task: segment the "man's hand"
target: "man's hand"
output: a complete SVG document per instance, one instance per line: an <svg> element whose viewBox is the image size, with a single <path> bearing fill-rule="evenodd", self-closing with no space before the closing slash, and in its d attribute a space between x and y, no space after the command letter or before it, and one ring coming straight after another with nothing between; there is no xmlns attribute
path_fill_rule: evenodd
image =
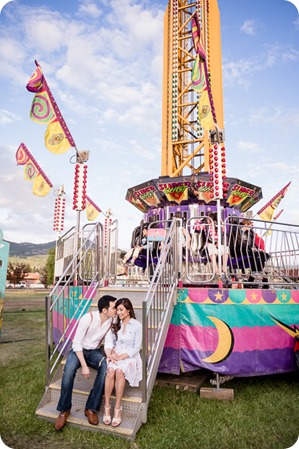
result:
<svg viewBox="0 0 299 449"><path fill-rule="evenodd" d="M82 374L85 379L89 379L90 375L90 370L88 366L84 366L83 368L82 366Z"/></svg>

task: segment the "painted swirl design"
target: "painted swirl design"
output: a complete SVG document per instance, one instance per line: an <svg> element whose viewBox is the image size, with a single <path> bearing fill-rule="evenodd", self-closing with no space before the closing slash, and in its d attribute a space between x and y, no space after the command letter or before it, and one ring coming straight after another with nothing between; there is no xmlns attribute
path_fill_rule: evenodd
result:
<svg viewBox="0 0 299 449"><path fill-rule="evenodd" d="M24 169L24 175L25 179L30 180L34 179L38 173L38 172L35 166L32 162L33 161L29 161L26 165Z"/></svg>
<svg viewBox="0 0 299 449"><path fill-rule="evenodd" d="M42 71L40 67L37 67L37 68L32 75L28 82L26 86L27 90L31 92L38 92L42 89L43 77Z"/></svg>
<svg viewBox="0 0 299 449"><path fill-rule="evenodd" d="M36 94L32 103L30 114L31 119L38 122L42 123L46 123L53 119L54 115L53 110L49 101L49 99L45 91L44 93Z"/></svg>
<svg viewBox="0 0 299 449"><path fill-rule="evenodd" d="M17 164L19 165L23 165L26 164L29 159L29 157L28 155L24 149L23 145L21 144L18 149L16 155Z"/></svg>

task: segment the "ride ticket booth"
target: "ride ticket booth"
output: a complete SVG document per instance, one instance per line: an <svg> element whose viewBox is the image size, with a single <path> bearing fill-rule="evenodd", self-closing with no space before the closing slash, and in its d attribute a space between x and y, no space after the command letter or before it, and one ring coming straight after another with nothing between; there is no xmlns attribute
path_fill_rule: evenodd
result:
<svg viewBox="0 0 299 449"><path fill-rule="evenodd" d="M3 238L3 233L1 229L0 230L0 335L1 337L2 329L3 312L4 306L4 301L6 285L7 270L9 253L9 243L4 241Z"/></svg>

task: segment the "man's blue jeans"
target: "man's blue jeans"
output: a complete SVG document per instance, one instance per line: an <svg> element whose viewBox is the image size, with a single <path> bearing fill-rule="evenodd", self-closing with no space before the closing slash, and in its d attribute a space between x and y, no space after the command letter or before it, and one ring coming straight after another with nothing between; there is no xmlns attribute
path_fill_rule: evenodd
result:
<svg viewBox="0 0 299 449"><path fill-rule="evenodd" d="M106 360L101 351L97 349L91 350L83 350L84 357L88 366L97 370L97 374L93 386L92 390L91 390L86 403L86 408L95 412L99 411L103 393L106 371L107 369ZM71 350L68 355L62 379L61 388L61 393L57 408L58 411L62 412L70 410L72 406L72 394L75 376L77 371L81 366L80 362L75 352Z"/></svg>

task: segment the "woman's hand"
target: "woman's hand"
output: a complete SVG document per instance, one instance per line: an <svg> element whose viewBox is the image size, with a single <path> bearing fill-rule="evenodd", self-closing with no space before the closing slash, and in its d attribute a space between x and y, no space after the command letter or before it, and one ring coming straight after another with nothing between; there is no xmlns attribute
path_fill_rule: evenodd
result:
<svg viewBox="0 0 299 449"><path fill-rule="evenodd" d="M112 349L109 355L108 354L106 358L109 363L109 361L113 361L115 360L114 358L115 354L114 349Z"/></svg>
<svg viewBox="0 0 299 449"><path fill-rule="evenodd" d="M129 356L126 354L114 354L114 361L118 361L123 360Z"/></svg>
<svg viewBox="0 0 299 449"><path fill-rule="evenodd" d="M112 351L109 357L107 355L107 361L117 362L118 361L123 360L128 357L129 357L128 354L118 354L113 351Z"/></svg>

